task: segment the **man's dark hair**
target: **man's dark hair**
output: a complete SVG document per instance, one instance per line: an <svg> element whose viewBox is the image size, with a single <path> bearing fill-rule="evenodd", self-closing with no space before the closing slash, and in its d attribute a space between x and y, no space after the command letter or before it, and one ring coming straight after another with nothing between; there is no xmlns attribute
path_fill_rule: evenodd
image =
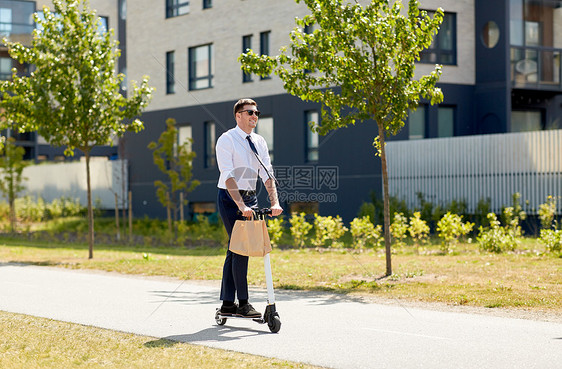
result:
<svg viewBox="0 0 562 369"><path fill-rule="evenodd" d="M233 112L234 116L246 105L252 105L257 107L258 106L256 102L253 100L248 98L244 98L237 101L234 106Z"/></svg>

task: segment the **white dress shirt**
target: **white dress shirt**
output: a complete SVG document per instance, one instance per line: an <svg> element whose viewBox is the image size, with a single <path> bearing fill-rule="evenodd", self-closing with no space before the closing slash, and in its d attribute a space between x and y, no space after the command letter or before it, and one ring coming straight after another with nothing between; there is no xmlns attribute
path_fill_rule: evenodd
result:
<svg viewBox="0 0 562 369"><path fill-rule="evenodd" d="M218 184L219 188L226 189L226 180L230 178L234 178L238 186L238 190L256 190L256 185L258 174L264 183L270 178L253 153L246 138L247 134L237 126L221 135L217 141L216 146L216 152L217 162L220 173ZM273 177L273 170L266 141L263 137L257 134L252 131L250 135L253 142L256 147L259 156L263 163Z"/></svg>

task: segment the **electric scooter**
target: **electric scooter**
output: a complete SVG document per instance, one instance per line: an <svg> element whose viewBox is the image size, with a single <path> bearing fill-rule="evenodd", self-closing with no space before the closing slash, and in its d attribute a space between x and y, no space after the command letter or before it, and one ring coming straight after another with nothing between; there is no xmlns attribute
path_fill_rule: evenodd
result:
<svg viewBox="0 0 562 369"><path fill-rule="evenodd" d="M215 318L216 323L220 326L224 325L228 319L237 319L252 320L260 324L264 324L267 323L269 328L272 333L277 333L281 327L281 322L275 306L275 299L273 286L272 275L270 260L270 254L268 253L263 257L268 297L265 311L262 317L258 318L251 318L235 315L224 315L220 313L220 308L217 308ZM265 216L272 213L270 209L259 209L254 211L259 219L265 219Z"/></svg>

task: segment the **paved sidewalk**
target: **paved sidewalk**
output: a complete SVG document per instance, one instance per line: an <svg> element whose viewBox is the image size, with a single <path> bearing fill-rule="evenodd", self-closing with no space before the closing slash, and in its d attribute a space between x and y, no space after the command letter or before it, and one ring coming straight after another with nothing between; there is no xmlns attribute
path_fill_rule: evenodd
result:
<svg viewBox="0 0 562 369"><path fill-rule="evenodd" d="M282 291L276 294L277 306L283 326L278 334L270 333L268 327L251 321L228 320L225 326L217 326L214 320L215 309L218 305L219 284L213 284L127 276L122 275L0 263L0 310L25 314L167 339L336 368L562 368L562 324L470 314L434 311L400 306L374 304L345 296L320 293ZM261 312L265 307L266 291L253 289L250 294L253 305Z"/></svg>

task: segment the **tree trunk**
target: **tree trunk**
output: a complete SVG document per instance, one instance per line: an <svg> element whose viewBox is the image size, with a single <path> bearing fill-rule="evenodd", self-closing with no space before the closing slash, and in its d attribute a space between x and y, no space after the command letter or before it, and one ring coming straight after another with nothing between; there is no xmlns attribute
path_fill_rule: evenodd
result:
<svg viewBox="0 0 562 369"><path fill-rule="evenodd" d="M16 221L15 198L15 189L14 178L15 174L13 169L12 167L9 171L9 181L8 190L9 204L11 231L13 234L15 231L16 225Z"/></svg>
<svg viewBox="0 0 562 369"><path fill-rule="evenodd" d="M117 193L114 194L115 198L115 213L116 231L117 229L116 237L117 241L120 241L120 229L119 216L118 201L118 197Z"/></svg>
<svg viewBox="0 0 562 369"><path fill-rule="evenodd" d="M11 195L10 194L9 202L10 212L10 216L11 232L14 233L16 228L16 218L15 201L14 197Z"/></svg>
<svg viewBox="0 0 562 369"><path fill-rule="evenodd" d="M183 192L180 192L179 197L180 195L180 201L179 199L180 205L180 222L183 223L184 221L184 196Z"/></svg>
<svg viewBox="0 0 562 369"><path fill-rule="evenodd" d="M132 201L132 191L128 191L128 204L129 228L129 243L132 243L132 230L133 226L132 221L133 223Z"/></svg>
<svg viewBox="0 0 562 369"><path fill-rule="evenodd" d="M120 154L121 160L121 178L122 190L121 194L122 198L122 211L123 221L124 227L123 234L125 234L125 222L127 218L126 215L126 210L125 206L126 202L126 192L127 194L125 183L125 169L124 154L122 154L121 156ZM121 139L120 144L122 140Z"/></svg>
<svg viewBox="0 0 562 369"><path fill-rule="evenodd" d="M86 165L87 177L87 192L88 214L88 233L89 255L89 259L93 259L94 230L94 221L92 201L91 188L90 162L90 154L89 150L85 150Z"/></svg>
<svg viewBox="0 0 562 369"><path fill-rule="evenodd" d="M167 207L167 213L168 229L170 236L172 233L172 219L171 210L170 197L170 193L168 192L166 193Z"/></svg>
<svg viewBox="0 0 562 369"><path fill-rule="evenodd" d="M392 275L391 256L391 248L390 225L389 193L388 184L388 177L386 156L385 147L384 125L380 123L377 123L378 127L380 144L381 156L381 166L383 182L383 195L384 211L383 209L384 217L384 235L386 258L386 276Z"/></svg>

